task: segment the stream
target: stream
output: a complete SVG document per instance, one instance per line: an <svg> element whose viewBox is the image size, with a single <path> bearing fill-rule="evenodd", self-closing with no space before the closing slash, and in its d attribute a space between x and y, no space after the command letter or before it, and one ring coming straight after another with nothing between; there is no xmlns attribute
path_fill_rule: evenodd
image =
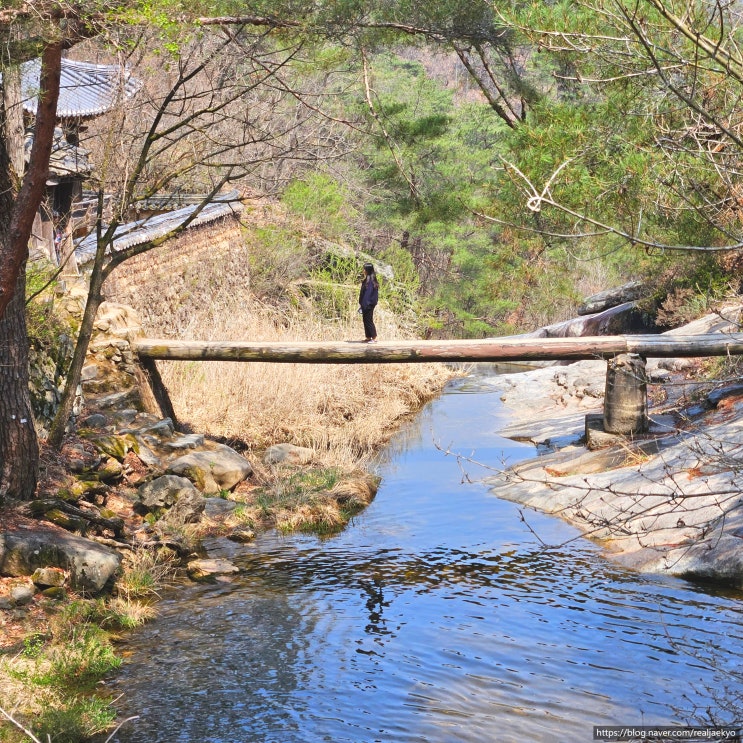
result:
<svg viewBox="0 0 743 743"><path fill-rule="evenodd" d="M215 541L211 555L228 558L242 569L230 583L181 586L164 593L157 620L129 635L124 643L125 664L110 688L121 716L138 715L115 735L118 743L332 743L592 741L594 725L706 724L708 707L719 723L732 723L731 698L741 707L741 688L729 675L743 667L743 595L681 580L633 573L606 560L598 548L557 519L528 511L492 496L481 479L493 468L534 455L534 448L492 434L509 419L484 368L454 382L390 443L376 469L383 479L375 501L340 534L332 537L261 535L249 546Z"/></svg>

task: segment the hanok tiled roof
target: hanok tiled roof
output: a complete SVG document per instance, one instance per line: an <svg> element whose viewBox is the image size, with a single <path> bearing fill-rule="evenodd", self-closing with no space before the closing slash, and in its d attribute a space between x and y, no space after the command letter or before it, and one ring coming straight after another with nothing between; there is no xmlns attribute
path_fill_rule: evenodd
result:
<svg viewBox="0 0 743 743"><path fill-rule="evenodd" d="M57 127L54 132L54 137L52 151L50 155L48 180L46 184L51 185L57 182L59 178L76 177L84 178L90 175L91 169L89 158L89 151L66 141L62 129ZM33 142L33 132L27 132L25 142L25 158L28 163Z"/></svg>
<svg viewBox="0 0 743 743"><path fill-rule="evenodd" d="M116 230L113 243L113 251L120 251L133 246L139 245L166 235L184 223L198 209L198 205L192 205L178 210L132 222L122 225ZM204 207L188 226L189 228L209 223L221 218L241 211L242 207L237 190L221 195ZM92 233L79 241L75 248L75 256L80 266L95 258L96 248L96 234Z"/></svg>
<svg viewBox="0 0 743 743"><path fill-rule="evenodd" d="M96 117L110 111L117 105L133 97L142 86L142 82L131 76L126 69L116 65L102 65L63 59L62 64L57 116L60 119L71 118L75 119ZM36 114L40 73L40 59L35 59L22 64L22 93L24 100L24 109L31 114Z"/></svg>

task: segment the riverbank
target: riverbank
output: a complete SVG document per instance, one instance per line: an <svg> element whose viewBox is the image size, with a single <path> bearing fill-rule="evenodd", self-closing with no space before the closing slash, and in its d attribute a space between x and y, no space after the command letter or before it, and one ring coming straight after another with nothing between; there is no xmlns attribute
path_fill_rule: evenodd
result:
<svg viewBox="0 0 743 743"><path fill-rule="evenodd" d="M83 530L104 553L115 552L127 573L112 565L113 592L85 602L73 582L74 570L62 570L62 592L24 575L4 579L1 587L4 667L0 680L0 695L26 719L49 707L64 724L87 717L90 725L104 725L106 711L75 707L91 688L77 686L74 679L82 672L86 685L116 667L109 639L94 628L119 631L153 616L158 589L154 574L188 565L192 576L224 581L235 566L200 561L199 541L216 534L248 542L259 529L334 531L372 499L377 485L361 472L330 466L321 450L284 440L239 450L197 433L178 433L170 421L136 411L130 390L121 396L122 375L131 363L125 343L132 321L115 313L101 324L94 348L101 365L86 371L87 399L107 404L84 412L85 427L68 440L63 458L45 457L40 502L70 527L45 525L55 542L71 530ZM581 442L586 414L601 411L605 362L582 362L491 379L516 420L499 433L517 440L530 440L542 455L494 476L491 486L499 496L564 518L603 546L614 559L638 569L740 585L740 484L735 462L742 440L735 419L741 391L700 386L699 362L650 364L653 435L591 452ZM454 374L451 370L423 366L387 367L384 374L397 374L401 402L384 408L394 416L381 419L377 397L390 398L390 384L381 384L382 371L360 376L372 385L360 394L348 381L324 386L325 401L333 388L333 411L340 411L344 390L354 399L351 418L375 433L378 446ZM3 514L3 527L29 533L40 524L27 510ZM214 467L218 453L240 464L238 479ZM191 462L178 472L174 461L208 451L206 468ZM73 668L55 675L55 694L67 694L66 701L49 697L48 668ZM710 332L720 318L711 318L677 332ZM295 387L294 396L314 401L308 410L317 418L317 395ZM178 479L177 495L167 488L154 494L146 487L158 479L171 486ZM102 659L93 670L80 660L85 654ZM112 364L118 386L111 387L106 365ZM23 740L21 733L4 733L6 740ZM149 562L133 560L134 555L149 555ZM112 585L104 579L95 593ZM75 640L84 627L84 643Z"/></svg>
<svg viewBox="0 0 743 743"><path fill-rule="evenodd" d="M536 457L493 475L490 481L494 495L561 518L579 528L585 536L601 545L611 559L637 570L719 583L739 589L743 588L743 427L740 422L743 411L743 387L737 378L718 383L709 379L710 360L648 360L650 433L591 450L585 445L585 416L602 412L605 361L589 361L513 374L493 380L514 421L498 433L506 438L534 443L540 453ZM737 305L672 332L687 334L737 331L741 308Z"/></svg>
<svg viewBox="0 0 743 743"><path fill-rule="evenodd" d="M119 662L112 644L116 635L154 617L160 588L180 572L198 580L224 580L234 567L203 559L201 540L217 534L248 543L260 530L305 531L326 534L339 530L373 499L379 481L365 472L365 465L401 424L438 393L457 372L442 365L355 368L351 374L338 370L335 377L299 374L293 365L251 370L266 379L264 395L232 387L232 397L242 416L269 422L240 438L226 430L199 434L191 409L180 426L160 414L131 352L129 338L141 332L136 316L125 306L106 304L101 308L83 377L84 407L78 410L78 424L58 453L44 446L37 498L31 503L7 503L0 518L0 708L25 723L38 736L67 734L66 741L82 741L109 726L114 716L107 702L90 693ZM233 378L216 371L209 381L198 372L188 388L219 422ZM16 742L30 738L0 718L0 740Z"/></svg>

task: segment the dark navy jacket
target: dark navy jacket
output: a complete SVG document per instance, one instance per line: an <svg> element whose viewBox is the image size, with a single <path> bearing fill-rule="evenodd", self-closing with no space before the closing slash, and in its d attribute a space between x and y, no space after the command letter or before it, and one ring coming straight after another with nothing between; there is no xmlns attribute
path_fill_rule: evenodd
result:
<svg viewBox="0 0 743 743"><path fill-rule="evenodd" d="M373 280L368 280L364 279L362 282L359 294L359 305L364 310L372 309L378 304L378 287Z"/></svg>

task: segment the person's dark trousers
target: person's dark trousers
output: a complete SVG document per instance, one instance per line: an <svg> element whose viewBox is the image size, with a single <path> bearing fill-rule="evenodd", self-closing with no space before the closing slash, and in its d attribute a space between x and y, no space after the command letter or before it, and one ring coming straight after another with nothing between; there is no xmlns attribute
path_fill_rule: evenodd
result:
<svg viewBox="0 0 743 743"><path fill-rule="evenodd" d="M376 328L373 319L374 308L362 309L362 316L366 339L376 338L377 334Z"/></svg>

